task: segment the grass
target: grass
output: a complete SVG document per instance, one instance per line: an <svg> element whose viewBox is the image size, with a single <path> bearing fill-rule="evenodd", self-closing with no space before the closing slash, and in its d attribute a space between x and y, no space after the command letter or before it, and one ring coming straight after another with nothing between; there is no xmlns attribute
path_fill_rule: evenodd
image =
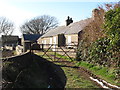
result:
<svg viewBox="0 0 120 90"><path fill-rule="evenodd" d="M71 67L67 68L69 67L62 67L62 69L63 69L65 74L67 78L67 82L65 88L89 88L89 90L94 90L94 88L100 88L91 82L93 81L91 81L86 78L79 72L78 71L78 70L74 68L69 68ZM56 63L54 64L65 65L61 63L60 63Z"/></svg>
<svg viewBox="0 0 120 90"><path fill-rule="evenodd" d="M93 64L88 63L84 61L80 61L80 62L75 61L73 62L76 63L76 66L80 66L85 68L91 71L96 75L97 75L101 78L112 84L114 84L120 86L120 83L117 82L120 80L116 79L115 78L114 68L110 68L99 66L97 66ZM60 57L67 60L69 61L73 61L74 60L69 59L67 56L63 56L61 57L61 55L57 53L56 52L56 57L59 57L60 59ZM55 53L51 53L49 54L53 54ZM66 69L65 67L64 69Z"/></svg>
<svg viewBox="0 0 120 90"><path fill-rule="evenodd" d="M46 53L48 54L43 56L43 57L49 59L47 60L52 60L47 58L49 58L47 55L54 55L59 58L64 59L70 61L73 61L75 59L73 58L70 59L68 56L64 56L60 54L56 53L56 54L53 52L48 52ZM37 52L36 54L40 56L41 56L45 53L43 52ZM71 60L71 59L72 59L73 60Z"/></svg>
<svg viewBox="0 0 120 90"><path fill-rule="evenodd" d="M63 59L70 61L73 61L75 59L73 58L70 59L68 56L64 56L60 54L56 53L56 57Z"/></svg>
<svg viewBox="0 0 120 90"><path fill-rule="evenodd" d="M100 66L98 66L88 63L84 61L81 61L75 64L78 66L85 67L87 69L91 71L95 74L99 76L101 78L112 84L114 84L120 86L120 83L118 83L118 78L116 81L115 76L114 69L113 68L109 68Z"/></svg>
<svg viewBox="0 0 120 90"><path fill-rule="evenodd" d="M116 76L114 72L115 71L114 68L110 68L99 66L85 62L85 61L78 62L74 61L75 62L77 66L81 66L86 68L87 69L91 71L95 74L99 76L101 78L112 84L114 84L120 86L119 80L114 78L116 78ZM70 60L68 57L64 56L61 58L71 61ZM57 54L57 57L61 57L61 55L59 54ZM67 58L68 59L66 59L66 58Z"/></svg>
<svg viewBox="0 0 120 90"><path fill-rule="evenodd" d="M86 78L81 75L80 74L77 70L72 68L62 67L62 68L64 71L67 77L67 82L65 88L99 88L90 81L86 79L84 79Z"/></svg>
<svg viewBox="0 0 120 90"><path fill-rule="evenodd" d="M17 53L15 49L13 52L14 55L17 55Z"/></svg>
<svg viewBox="0 0 120 90"><path fill-rule="evenodd" d="M35 54L39 55L39 56L45 55L43 57L44 58L50 60L52 60L46 55L43 54L45 53L43 52L36 52ZM47 53L48 55L48 52ZM50 53L49 52L49 54L50 54Z"/></svg>
<svg viewBox="0 0 120 90"><path fill-rule="evenodd" d="M101 78L105 80L110 83L120 86L120 83L117 82L120 80L116 80L115 77L116 76L114 72L114 69L113 68L109 68L100 66L96 66L93 64L88 63L84 61L79 62L73 61L75 62L77 66L81 66L86 68L87 69L91 71L95 74L99 76ZM71 61L68 57L64 56L62 58L67 60ZM57 54L57 57L61 57L61 55L59 54ZM66 58L67 58L68 59L66 59Z"/></svg>
<svg viewBox="0 0 120 90"><path fill-rule="evenodd" d="M100 88L94 84L89 80L87 80L84 76L79 73L81 72L78 72L78 70L74 68L69 68L71 67L67 68L69 67L62 67L62 69L63 69L65 74L67 78L67 82L65 88L91 88L91 90L93 90L93 88ZM70 61L70 58L69 60L67 56L64 56L61 58L66 59ZM61 55L57 53L56 52L56 57L61 57ZM56 62L55 64L63 65L65 64L61 63ZM44 53L37 53L37 55L41 55ZM49 54L55 54L50 52L49 52Z"/></svg>

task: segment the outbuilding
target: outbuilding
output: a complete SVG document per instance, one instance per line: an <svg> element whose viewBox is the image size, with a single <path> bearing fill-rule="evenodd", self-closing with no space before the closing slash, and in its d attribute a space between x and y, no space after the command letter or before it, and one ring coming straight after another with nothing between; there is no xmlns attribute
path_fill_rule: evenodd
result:
<svg viewBox="0 0 120 90"><path fill-rule="evenodd" d="M23 34L22 40L23 50L25 53L28 49L29 51L31 47L31 44L36 43L37 43L37 40L43 35L39 34Z"/></svg>

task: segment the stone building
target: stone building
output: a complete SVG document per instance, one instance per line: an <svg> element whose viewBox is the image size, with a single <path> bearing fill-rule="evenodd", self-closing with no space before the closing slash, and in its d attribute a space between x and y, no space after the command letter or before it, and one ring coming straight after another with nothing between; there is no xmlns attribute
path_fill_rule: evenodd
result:
<svg viewBox="0 0 120 90"><path fill-rule="evenodd" d="M29 51L31 47L31 44L36 43L37 43L38 38L39 38L43 35L39 34L23 34L22 39L23 50L25 53L28 49Z"/></svg>
<svg viewBox="0 0 120 90"><path fill-rule="evenodd" d="M6 35L2 35L1 40L2 38L2 46L7 48L7 49L11 48L11 51L13 48L14 50L17 45L18 45L19 41L19 37L18 36Z"/></svg>
<svg viewBox="0 0 120 90"><path fill-rule="evenodd" d="M100 34L100 31L102 31L101 27L102 22L103 24L104 16L103 18L104 14L104 10L94 9L92 12L92 17L87 19L76 22L73 23L72 17L71 19L68 15L68 19L66 21L66 26L60 26L54 29L49 30L48 32L38 39L38 43L41 44L57 44L58 46L73 45L71 44L78 45L80 40L87 39L88 39L88 42L94 41L92 37L95 37L96 39L101 36L102 36L102 32ZM99 31L100 35L96 35L96 33L98 33Z"/></svg>
<svg viewBox="0 0 120 90"><path fill-rule="evenodd" d="M58 44L58 46L73 45L71 44L77 45L79 41L79 37L80 33L92 20L91 18L83 20L73 23L73 21L69 21L69 20L73 20L68 17L68 19L66 21L66 26L60 26L56 28L49 31L41 37L38 39L38 43L41 44L41 43L44 44Z"/></svg>

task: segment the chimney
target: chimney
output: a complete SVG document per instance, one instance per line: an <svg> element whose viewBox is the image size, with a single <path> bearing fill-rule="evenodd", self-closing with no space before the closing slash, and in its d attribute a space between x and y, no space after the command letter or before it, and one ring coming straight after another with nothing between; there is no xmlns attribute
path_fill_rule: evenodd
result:
<svg viewBox="0 0 120 90"><path fill-rule="evenodd" d="M67 26L72 23L73 23L72 17L71 19L68 15L68 17L66 21L66 26Z"/></svg>
<svg viewBox="0 0 120 90"><path fill-rule="evenodd" d="M99 18L100 14L99 10L98 9L94 9L92 12L92 18L95 20Z"/></svg>

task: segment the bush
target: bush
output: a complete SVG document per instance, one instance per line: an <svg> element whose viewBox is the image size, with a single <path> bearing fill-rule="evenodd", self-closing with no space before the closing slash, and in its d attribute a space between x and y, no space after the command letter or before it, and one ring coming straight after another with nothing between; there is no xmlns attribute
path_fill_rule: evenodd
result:
<svg viewBox="0 0 120 90"><path fill-rule="evenodd" d="M93 64L106 66L111 67L109 66L118 67L120 63L119 61L120 59L120 49L116 46L111 46L110 43L110 39L106 37L105 37L103 38L102 38L91 44L90 46L86 48L82 47L83 46L84 46L84 42L82 46L81 44L80 47L76 55L77 55L76 57L79 62L79 60L86 61L89 63L92 63Z"/></svg>
<svg viewBox="0 0 120 90"><path fill-rule="evenodd" d="M110 40L110 44L112 45L116 45L116 46L120 47L120 37L119 39L120 35L120 7L109 11L105 14L105 21L104 26L105 32Z"/></svg>

